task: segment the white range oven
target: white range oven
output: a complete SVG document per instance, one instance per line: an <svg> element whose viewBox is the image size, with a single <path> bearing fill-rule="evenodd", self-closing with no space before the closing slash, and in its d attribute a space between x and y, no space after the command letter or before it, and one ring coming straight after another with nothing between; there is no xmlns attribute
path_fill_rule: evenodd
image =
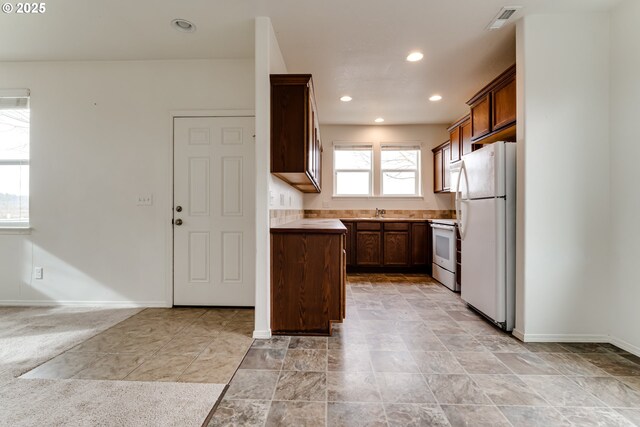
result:
<svg viewBox="0 0 640 427"><path fill-rule="evenodd" d="M456 281L456 221L444 219L431 219L432 237L432 277L455 292L461 290Z"/></svg>

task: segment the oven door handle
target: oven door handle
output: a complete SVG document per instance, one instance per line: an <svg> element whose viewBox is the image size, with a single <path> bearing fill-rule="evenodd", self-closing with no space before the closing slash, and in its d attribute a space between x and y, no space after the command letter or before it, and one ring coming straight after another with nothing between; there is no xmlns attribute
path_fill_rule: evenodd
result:
<svg viewBox="0 0 640 427"><path fill-rule="evenodd" d="M432 222L431 227L437 229L441 229L451 231L455 230L455 226L444 225L440 224L433 223Z"/></svg>

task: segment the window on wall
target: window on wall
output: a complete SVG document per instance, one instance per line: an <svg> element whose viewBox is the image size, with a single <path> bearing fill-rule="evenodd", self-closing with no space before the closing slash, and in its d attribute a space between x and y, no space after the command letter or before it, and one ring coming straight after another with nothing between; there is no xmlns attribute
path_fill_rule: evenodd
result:
<svg viewBox="0 0 640 427"><path fill-rule="evenodd" d="M373 160L373 153L372 146L366 146L334 146L334 194L340 196L368 196L372 195Z"/></svg>
<svg viewBox="0 0 640 427"><path fill-rule="evenodd" d="M30 118L29 99L29 93L25 90L19 91L0 91L0 227L29 227L29 153Z"/></svg>
<svg viewBox="0 0 640 427"><path fill-rule="evenodd" d="M421 197L421 150L420 143L400 143L366 144L358 145L339 142L334 142L333 166L334 176L334 197Z"/></svg>
<svg viewBox="0 0 640 427"><path fill-rule="evenodd" d="M381 146L381 194L387 196L387 195L408 196L416 196L420 194L420 147L409 147Z"/></svg>

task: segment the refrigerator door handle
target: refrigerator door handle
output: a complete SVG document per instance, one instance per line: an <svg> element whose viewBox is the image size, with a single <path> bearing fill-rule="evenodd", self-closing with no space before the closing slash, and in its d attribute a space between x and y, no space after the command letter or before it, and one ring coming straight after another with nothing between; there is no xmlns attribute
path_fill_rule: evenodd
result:
<svg viewBox="0 0 640 427"><path fill-rule="evenodd" d="M463 174L465 181L467 192L469 187L468 180L464 160L462 160L460 167L460 171L458 175L455 194L455 203L456 215L458 227L462 241L465 237L466 228L462 216L462 202L467 201L468 197L463 200L460 185Z"/></svg>

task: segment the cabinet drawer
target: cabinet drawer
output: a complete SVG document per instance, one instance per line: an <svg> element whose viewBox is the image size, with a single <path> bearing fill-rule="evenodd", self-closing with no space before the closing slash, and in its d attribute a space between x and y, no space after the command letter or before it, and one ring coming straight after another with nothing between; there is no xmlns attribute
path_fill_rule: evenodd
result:
<svg viewBox="0 0 640 427"><path fill-rule="evenodd" d="M409 223L385 223L384 226L385 231L408 231L409 229Z"/></svg>
<svg viewBox="0 0 640 427"><path fill-rule="evenodd" d="M379 222L358 222L357 225L357 230L381 230L381 223Z"/></svg>

